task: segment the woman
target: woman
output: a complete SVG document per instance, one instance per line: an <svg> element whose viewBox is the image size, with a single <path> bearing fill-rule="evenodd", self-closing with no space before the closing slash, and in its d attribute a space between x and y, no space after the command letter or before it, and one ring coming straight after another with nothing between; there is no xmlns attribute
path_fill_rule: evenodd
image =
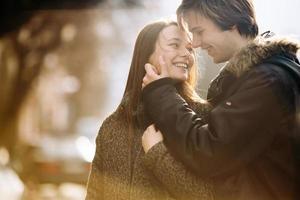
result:
<svg viewBox="0 0 300 200"><path fill-rule="evenodd" d="M201 180L189 173L182 164L175 160L167 151L162 143L159 144L160 148L152 153L165 153L163 162L173 167L166 169L162 166L161 171L167 172L158 177L150 170L149 166L154 162L151 158L151 153L144 153L141 142L141 138L144 131L151 123L146 119L141 102L141 86L145 72L144 65L148 62L158 67L159 59L160 54L166 62L171 63L171 67L167 69L177 83L177 89L190 105L201 113L205 113L206 105L198 103L200 99L196 94L193 88L196 82L196 69L194 65L194 55L187 35L179 29L177 23L161 21L147 25L139 34L135 46L129 74L125 91L121 102L116 111L103 122L96 140L96 153L93 162L88 184L86 200L99 199L103 200L108 199L140 200L144 199L148 200L175 199L212 199L212 195L210 185L207 181ZM156 70L160 73L160 66Z"/></svg>

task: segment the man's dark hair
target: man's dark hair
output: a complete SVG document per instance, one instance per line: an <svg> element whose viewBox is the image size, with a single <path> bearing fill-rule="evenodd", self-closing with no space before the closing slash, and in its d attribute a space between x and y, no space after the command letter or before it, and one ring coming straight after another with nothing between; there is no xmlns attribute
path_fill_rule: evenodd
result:
<svg viewBox="0 0 300 200"><path fill-rule="evenodd" d="M193 11L196 13L208 18L214 22L218 26L223 30L229 30L235 26L241 35L246 37L255 38L258 34L258 26L256 22L254 10L251 0L183 0L181 4L177 10L177 16L181 20L185 13L189 11Z"/></svg>

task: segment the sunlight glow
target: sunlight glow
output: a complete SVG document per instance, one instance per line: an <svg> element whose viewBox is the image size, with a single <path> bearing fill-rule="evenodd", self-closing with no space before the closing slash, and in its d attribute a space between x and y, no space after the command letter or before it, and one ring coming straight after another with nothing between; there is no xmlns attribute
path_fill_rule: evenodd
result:
<svg viewBox="0 0 300 200"><path fill-rule="evenodd" d="M88 162L92 162L93 156L94 158L95 150L96 148L94 144L92 144L88 138L84 136L81 136L76 139L76 146L80 154L83 158L84 160Z"/></svg>

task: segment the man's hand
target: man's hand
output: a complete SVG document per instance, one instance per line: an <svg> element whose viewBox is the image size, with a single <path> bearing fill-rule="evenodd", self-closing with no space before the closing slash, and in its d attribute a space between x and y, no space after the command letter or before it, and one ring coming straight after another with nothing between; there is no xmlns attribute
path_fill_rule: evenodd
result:
<svg viewBox="0 0 300 200"><path fill-rule="evenodd" d="M168 77L170 76L168 71L168 67L167 64L162 56L159 57L159 62L161 69L161 73L159 74L155 66L154 66L150 64L149 63L145 64L145 67L146 73L143 79L142 88L143 88L150 83L154 81L163 78Z"/></svg>
<svg viewBox="0 0 300 200"><path fill-rule="evenodd" d="M142 138L142 145L145 152L146 153L156 144L162 141L163 141L163 137L160 131L156 131L154 124L152 124L145 130L143 135Z"/></svg>

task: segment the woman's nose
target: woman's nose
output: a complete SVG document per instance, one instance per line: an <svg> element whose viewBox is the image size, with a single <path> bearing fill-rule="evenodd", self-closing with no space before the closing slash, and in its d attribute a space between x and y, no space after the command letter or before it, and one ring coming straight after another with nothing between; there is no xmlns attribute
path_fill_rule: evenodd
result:
<svg viewBox="0 0 300 200"><path fill-rule="evenodd" d="M190 56L191 52L190 54L190 49L187 48L189 47L182 47L180 51L180 56L186 57Z"/></svg>

